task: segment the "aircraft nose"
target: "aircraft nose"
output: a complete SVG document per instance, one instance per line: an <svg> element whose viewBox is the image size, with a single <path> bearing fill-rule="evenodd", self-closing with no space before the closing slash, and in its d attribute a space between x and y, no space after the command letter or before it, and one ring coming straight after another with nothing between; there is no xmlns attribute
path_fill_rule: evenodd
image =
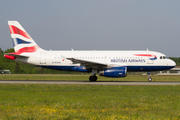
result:
<svg viewBox="0 0 180 120"><path fill-rule="evenodd" d="M175 67L176 65L176 64L172 59L170 65Z"/></svg>

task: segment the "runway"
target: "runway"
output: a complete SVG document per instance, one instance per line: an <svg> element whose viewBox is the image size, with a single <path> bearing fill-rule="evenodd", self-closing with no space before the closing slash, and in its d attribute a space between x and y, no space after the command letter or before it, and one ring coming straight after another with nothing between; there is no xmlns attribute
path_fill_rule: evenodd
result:
<svg viewBox="0 0 180 120"><path fill-rule="evenodd" d="M0 84L55 84L70 85L149 85L147 86L152 85L180 85L180 82L162 81L164 82L153 82L143 81L145 82L139 81L98 81L94 82L84 81L60 81L44 80L46 81L42 80L0 80Z"/></svg>

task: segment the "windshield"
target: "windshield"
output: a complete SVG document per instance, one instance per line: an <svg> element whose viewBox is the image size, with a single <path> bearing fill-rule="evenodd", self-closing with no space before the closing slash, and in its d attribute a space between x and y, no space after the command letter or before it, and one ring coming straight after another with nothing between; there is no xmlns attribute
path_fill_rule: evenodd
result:
<svg viewBox="0 0 180 120"><path fill-rule="evenodd" d="M167 57L165 56L160 56L160 59L167 59Z"/></svg>

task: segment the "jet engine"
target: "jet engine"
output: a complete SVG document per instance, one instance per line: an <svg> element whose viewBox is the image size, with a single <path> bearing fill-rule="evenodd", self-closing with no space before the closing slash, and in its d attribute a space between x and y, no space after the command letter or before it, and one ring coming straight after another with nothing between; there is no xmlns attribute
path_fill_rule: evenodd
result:
<svg viewBox="0 0 180 120"><path fill-rule="evenodd" d="M110 68L104 69L104 70L99 72L99 76L112 77L126 77L127 75L127 67L112 67L114 68Z"/></svg>

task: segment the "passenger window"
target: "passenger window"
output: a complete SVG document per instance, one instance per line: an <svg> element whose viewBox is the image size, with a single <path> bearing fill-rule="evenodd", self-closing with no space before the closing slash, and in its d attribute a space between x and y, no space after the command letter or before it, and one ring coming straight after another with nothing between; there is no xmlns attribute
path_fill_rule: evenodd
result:
<svg viewBox="0 0 180 120"><path fill-rule="evenodd" d="M160 59L162 59L162 56L160 56Z"/></svg>

